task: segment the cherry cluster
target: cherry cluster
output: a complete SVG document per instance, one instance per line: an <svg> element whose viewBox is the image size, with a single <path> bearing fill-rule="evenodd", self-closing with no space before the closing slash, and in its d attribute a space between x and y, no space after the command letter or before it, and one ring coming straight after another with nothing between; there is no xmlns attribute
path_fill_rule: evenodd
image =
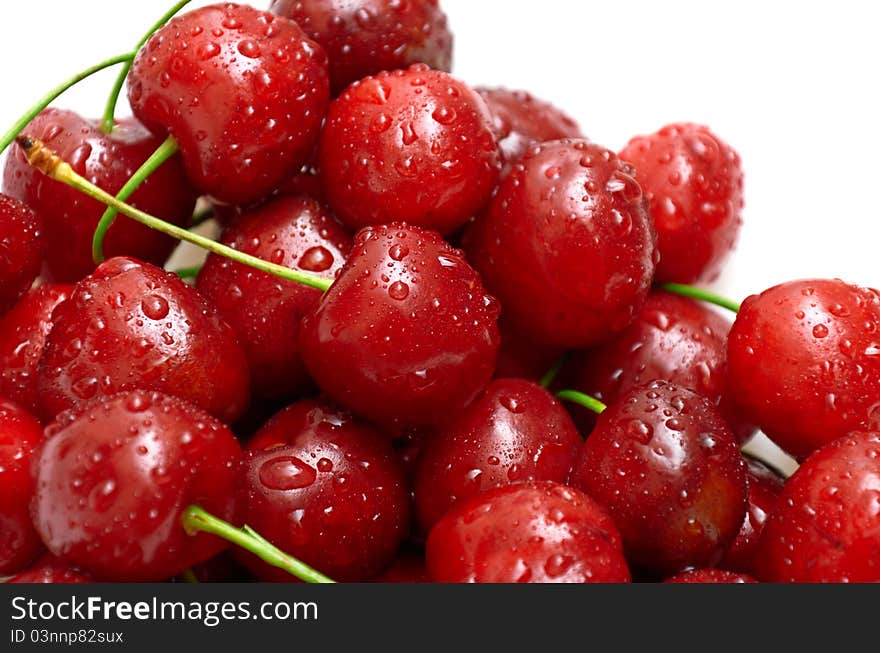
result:
<svg viewBox="0 0 880 653"><path fill-rule="evenodd" d="M595 143L563 111L522 91L473 88L450 74L453 38L437 0L274 0L267 11L240 4L217 4L182 13L186 0L173 7L130 54L109 60L59 86L55 95L105 66L124 66L101 120L40 104L9 131L0 212L0 573L16 582L164 581L597 582L659 581L705 583L880 581L880 293L836 280L796 280L751 296L741 306L688 284L713 282L737 242L743 206L743 170L737 153L706 127L684 122L632 140L618 154ZM740 449L759 429L803 464L789 480ZM198 270L163 270L179 239L210 251ZM115 120L116 99L125 82L134 117ZM215 241L191 229L208 216L223 228ZM712 303L737 313L733 322Z"/></svg>

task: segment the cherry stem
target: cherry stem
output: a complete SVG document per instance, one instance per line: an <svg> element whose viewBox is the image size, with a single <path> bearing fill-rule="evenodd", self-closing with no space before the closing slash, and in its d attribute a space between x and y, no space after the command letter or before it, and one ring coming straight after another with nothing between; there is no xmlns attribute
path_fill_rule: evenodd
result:
<svg viewBox="0 0 880 653"><path fill-rule="evenodd" d="M328 290L333 283L332 279L271 263L244 253L205 237L176 226L137 209L119 200L75 172L72 167L55 154L44 144L38 140L26 135L21 135L15 140L23 150L30 164L51 178L61 182L113 208L139 223L172 237L192 244L208 251L281 278L324 291Z"/></svg>
<svg viewBox="0 0 880 653"><path fill-rule="evenodd" d="M199 265L175 270L175 274L177 274L181 279L185 280L192 279L197 277L202 268L202 265Z"/></svg>
<svg viewBox="0 0 880 653"><path fill-rule="evenodd" d="M709 291L691 286L682 284L668 283L660 286L662 289L675 294L707 302L729 310L735 313L740 312L741 304Z"/></svg>
<svg viewBox="0 0 880 653"><path fill-rule="evenodd" d="M279 549L248 526L238 528L227 522L210 514L198 506L194 505L188 507L184 512L181 519L184 528L190 536L200 532L212 534L222 538L254 554L267 563L283 570L302 581L309 583L326 584L335 582L316 570Z"/></svg>
<svg viewBox="0 0 880 653"><path fill-rule="evenodd" d="M607 409L606 405L597 399L589 395L577 391L569 390L559 391L556 396L561 400L568 401L579 405L598 414L602 413Z"/></svg>
<svg viewBox="0 0 880 653"><path fill-rule="evenodd" d="M103 131L110 134L115 126L115 112L119 96L124 85L135 56L157 30L163 26L192 0L180 0L153 25L137 44L114 83L103 114L101 125Z"/></svg>
<svg viewBox="0 0 880 653"><path fill-rule="evenodd" d="M160 146L132 176L116 195L116 199L123 202L127 200L147 178L163 164L177 153L179 149L176 141L170 135ZM95 263L99 264L104 260L103 243L107 232L114 222L119 210L109 206L99 221L93 236L92 249L92 256Z"/></svg>
<svg viewBox="0 0 880 653"><path fill-rule="evenodd" d="M568 357L568 353L563 353L548 372L543 376L539 382L539 384L543 389L548 389L556 379L567 361Z"/></svg>

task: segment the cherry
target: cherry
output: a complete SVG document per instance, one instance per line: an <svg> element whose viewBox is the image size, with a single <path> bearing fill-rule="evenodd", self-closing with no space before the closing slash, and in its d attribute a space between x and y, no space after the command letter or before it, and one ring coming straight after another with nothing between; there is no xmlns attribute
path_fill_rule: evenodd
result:
<svg viewBox="0 0 880 653"><path fill-rule="evenodd" d="M9 310L30 287L39 274L43 263L45 246L42 231L42 218L24 203L6 195L0 194L0 314Z"/></svg>
<svg viewBox="0 0 880 653"><path fill-rule="evenodd" d="M795 457L803 459L820 447L854 430L880 427L880 297L876 291L857 287L838 280L800 280L779 285L744 301L730 334L728 351L730 392L742 412L782 448Z"/></svg>
<svg viewBox="0 0 880 653"><path fill-rule="evenodd" d="M115 258L104 262L94 273L77 284L69 299L58 306L53 315L54 326L48 336L39 366L37 385L42 415L48 419L60 412L96 397L136 388L161 391L190 401L226 421L232 421L242 414L247 405L249 388L247 361L232 329L224 323L207 301L173 274L130 258Z"/></svg>
<svg viewBox="0 0 880 653"><path fill-rule="evenodd" d="M156 581L167 579L223 550L223 541L204 535L188 536L179 522L184 509L193 502L219 515L231 516L236 476L241 456L239 445L229 429L192 404L160 393L135 390L103 398L62 414L46 429L46 440L36 462L36 494L33 506L34 524L50 552L102 579L121 581Z"/></svg>
<svg viewBox="0 0 880 653"><path fill-rule="evenodd" d="M275 545L339 581L361 581L371 579L393 559L407 531L409 512L409 492L405 478L387 437L352 418L350 414L326 402L307 400L290 406L267 423L248 446L238 498L239 521L255 529ZM290 581L289 575L244 553L242 561L263 580Z"/></svg>
<svg viewBox="0 0 880 653"><path fill-rule="evenodd" d="M72 290L72 286L60 284L45 284L29 291L14 308L0 318L0 395L9 398L32 413L38 413L37 388L38 366L48 334L52 326L52 315L56 306L68 298Z"/></svg>
<svg viewBox="0 0 880 653"><path fill-rule="evenodd" d="M413 584L420 583L430 583L431 579L428 573L424 556L413 553L403 553L396 558L395 561L378 576L372 580L377 583Z"/></svg>
<svg viewBox="0 0 880 653"><path fill-rule="evenodd" d="M0 397L0 576L12 574L21 570L37 556L42 546L31 522L29 507L35 489L30 472L30 463L34 450L43 437L42 427L32 416L13 403Z"/></svg>
<svg viewBox="0 0 880 653"><path fill-rule="evenodd" d="M640 188L630 174L631 169L620 162L611 151L582 140L561 140L534 146L504 180L484 215L470 227L465 244L470 260L481 273L488 289L499 298L512 326L544 344L566 348L584 347L596 344L628 326L642 306L650 288L656 260L655 237L651 220L645 211Z"/></svg>
<svg viewBox="0 0 880 653"><path fill-rule="evenodd" d="M739 155L706 127L692 124L672 124L651 135L633 138L620 154L620 158L636 167L637 178L645 193L658 231L658 242L661 258L657 271L657 281L691 283L698 280L711 281L718 277L725 259L735 247L742 223L741 213L743 206L743 176Z"/></svg>
<svg viewBox="0 0 880 653"><path fill-rule="evenodd" d="M157 135L169 133L177 140L189 177L200 191L226 203L247 204L268 195L305 164L316 142L329 99L327 60L322 48L308 38L294 22L248 6L225 3L199 8L173 19L155 33L135 59L129 77L129 98L135 115Z"/></svg>
<svg viewBox="0 0 880 653"><path fill-rule="evenodd" d="M760 579L771 582L880 582L880 511L878 507L880 480L880 432L854 432L825 446L812 455L786 483L775 509L766 521L759 545L757 564Z"/></svg>
<svg viewBox="0 0 880 653"><path fill-rule="evenodd" d="M213 253L208 258L198 277L196 289L215 306L220 315L238 334L248 359L254 394L266 398L292 397L309 387L310 381L299 352L300 320L319 303L321 291L259 271ZM222 242L236 249L269 261L315 273L332 279L342 266L351 247L351 238L326 210L312 199L281 197L244 214L223 232Z"/></svg>
<svg viewBox="0 0 880 653"><path fill-rule="evenodd" d="M736 536L743 522L747 497L746 469L732 434L710 401L686 389L660 380L625 393L599 417L596 427L585 442L572 474L572 485L582 490L606 507L620 530L630 563L646 572L662 576L677 573L689 567L702 567L715 565Z"/></svg>
<svg viewBox="0 0 880 653"><path fill-rule="evenodd" d="M438 0L340 0L272 0L269 11L296 21L309 36L323 46L329 56L331 88L334 95L341 93L349 84L382 71L405 68L412 64L423 63L437 70L449 71L451 67L453 38L448 28L446 15L439 6Z"/></svg>
<svg viewBox="0 0 880 653"><path fill-rule="evenodd" d="M45 176L41 172L29 165L21 148L15 145L7 158L3 180L3 191L25 202L43 216L46 253L43 277L62 282L75 282L92 272L95 267L91 254L92 235L105 209L102 204ZM27 126L26 132L45 142L78 173L114 195L162 142L133 119L122 120L110 134L103 131L96 120L87 120L70 111L51 108L45 110ZM197 197L183 176L183 168L178 157L164 163L131 197L130 202L136 207L178 225L189 225ZM175 240L128 220L118 220L108 231L104 250L110 255L128 255L158 265L163 265L176 244Z"/></svg>
<svg viewBox="0 0 880 653"><path fill-rule="evenodd" d="M71 567L64 562L46 553L30 567L4 582L12 584L86 584L96 582L93 578Z"/></svg>
<svg viewBox="0 0 880 653"><path fill-rule="evenodd" d="M580 447L582 440L562 405L550 394L534 382L516 379L493 380L480 398L459 413L451 423L428 439L419 461L415 482L415 505L420 524L426 532L458 502L488 489L525 481L550 481L566 483Z"/></svg>
<svg viewBox="0 0 880 653"><path fill-rule="evenodd" d="M435 233L403 225L386 225L362 230L356 237L350 258L316 309L304 318L299 345L308 370L326 394L364 419L400 427L434 425L448 419L475 398L491 378L498 350L498 303L485 293L477 273L467 264L462 254L447 244Z"/></svg>
<svg viewBox="0 0 880 653"><path fill-rule="evenodd" d="M701 569L686 572L665 580L666 583L681 584L753 584L759 582L750 576L717 569Z"/></svg>
<svg viewBox="0 0 880 653"><path fill-rule="evenodd" d="M630 582L630 574L623 553L620 536L611 519L595 501L579 491L550 482L511 485L493 489L461 502L437 523L427 540L427 568L435 581L444 582L496 583L500 582L541 583Z"/></svg>
<svg viewBox="0 0 880 653"><path fill-rule="evenodd" d="M331 103L319 148L319 167L327 200L342 222L353 228L399 221L448 234L460 227L487 203L497 183L500 169L500 156L490 113L483 99L465 84L446 73L418 64L406 70L379 73L352 86Z"/></svg>

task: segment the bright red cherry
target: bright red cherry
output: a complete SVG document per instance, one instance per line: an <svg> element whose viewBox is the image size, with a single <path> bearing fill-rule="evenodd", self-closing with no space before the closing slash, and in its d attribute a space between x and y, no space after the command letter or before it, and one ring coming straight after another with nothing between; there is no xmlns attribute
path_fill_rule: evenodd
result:
<svg viewBox="0 0 880 653"><path fill-rule="evenodd" d="M638 180L648 199L651 213L657 227L661 259L657 269L657 280L664 282L692 283L699 280L711 281L717 278L728 255L735 248L742 223L741 213L743 206L743 176L739 155L706 127L692 124L672 124L651 135L634 138L620 153L620 158L635 166Z"/></svg>
<svg viewBox="0 0 880 653"><path fill-rule="evenodd" d="M572 475L572 485L582 490L606 507L621 532L628 559L634 567L659 576L677 573L690 567L712 566L718 562L739 531L745 515L747 495L746 469L733 435L710 401L686 389L660 381L629 391L600 415L595 429L586 440Z"/></svg>
<svg viewBox="0 0 880 653"><path fill-rule="evenodd" d="M8 155L3 180L3 191L23 201L42 215L46 253L43 277L62 282L75 282L94 271L91 246L94 231L106 207L95 200L46 176L28 164L20 147L15 144ZM45 110L27 126L26 133L44 142L79 174L114 195L162 142L133 119L121 120L110 134L103 131L96 120L87 120L70 111L51 108ZM197 197L185 178L181 161L177 156L164 163L135 192L128 201L137 208L178 225L186 227L190 222ZM121 216L107 232L104 249L108 256L127 255L162 266L177 244L175 240Z"/></svg>
<svg viewBox="0 0 880 653"><path fill-rule="evenodd" d="M479 494L459 504L433 528L427 542L427 561L429 573L435 581L459 583L571 583L604 582L625 583L630 581L630 574L623 553L620 536L611 519L597 503L581 492L555 483L545 482L505 486Z"/></svg>
<svg viewBox="0 0 880 653"><path fill-rule="evenodd" d="M319 148L320 173L328 202L342 221L353 228L396 222L403 222L448 234L460 227L487 203L499 179L500 156L490 113L483 99L467 85L446 73L418 64L408 69L381 73L353 85L331 104Z"/></svg>
<svg viewBox="0 0 880 653"><path fill-rule="evenodd" d="M310 381L299 351L300 320L319 303L321 291L259 271L213 253L208 258L197 279L197 290L211 302L225 321L237 332L248 359L254 393L260 397L271 398L292 397L310 386ZM235 249L274 263L331 278L340 270L351 248L351 238L345 229L316 201L305 198L281 197L244 214L223 232L222 241Z"/></svg>
<svg viewBox="0 0 880 653"><path fill-rule="evenodd" d="M187 535L181 524L182 511L193 503L223 519L231 519L236 477L241 457L240 447L229 429L192 404L158 393L135 391L104 398L60 415L46 430L47 437L36 463L36 496L33 506L34 524L50 552L102 579L114 581L161 581L213 556L224 548L224 541L205 534Z"/></svg>
<svg viewBox="0 0 880 653"><path fill-rule="evenodd" d="M689 571L665 580L664 583L681 584L753 584L759 582L750 576L712 568Z"/></svg>
<svg viewBox="0 0 880 653"><path fill-rule="evenodd" d="M388 225L362 230L357 236L348 262L315 311L304 318L299 345L307 367L323 392L364 419L399 426L430 426L446 420L474 399L492 377L498 349L498 304L484 291L478 275L460 254L435 233L403 225Z"/></svg>
<svg viewBox="0 0 880 653"><path fill-rule="evenodd" d="M306 163L316 142L329 99L327 59L321 46L310 40L294 22L248 6L228 3L198 8L173 19L155 33L135 59L129 78L129 98L135 115L157 134L170 133L178 141L189 178L200 191L226 203L243 204L254 202L271 193Z"/></svg>
<svg viewBox="0 0 880 653"><path fill-rule="evenodd" d="M96 582L93 578L71 567L64 562L48 554L43 556L30 567L4 582L12 584L85 584Z"/></svg>
<svg viewBox="0 0 880 653"><path fill-rule="evenodd" d="M338 581L362 581L370 579L391 562L407 532L409 516L409 492L408 485L387 437L352 418L350 414L325 402L308 400L292 405L268 422L249 444L238 499L240 522L246 523L278 547ZM241 559L263 580L290 581L289 575L244 553Z"/></svg>
<svg viewBox="0 0 880 653"><path fill-rule="evenodd" d="M426 532L457 503L482 491L524 481L550 481L565 484L583 441L562 405L548 392L532 381L513 379L494 380L479 398L458 414L451 423L428 438L419 461L415 481L415 505L421 527Z"/></svg>
<svg viewBox="0 0 880 653"><path fill-rule="evenodd" d="M42 231L42 218L27 205L12 197L0 193L0 315L9 310L30 287L40 272L45 254L45 245Z"/></svg>
<svg viewBox="0 0 880 653"><path fill-rule="evenodd" d="M449 71L451 67L453 38L447 26L447 18L436 0L273 0L268 10L296 21L307 34L324 48L329 58L332 94L337 95L353 82L382 71L406 68L412 64L423 63L437 70Z"/></svg>
<svg viewBox="0 0 880 653"><path fill-rule="evenodd" d="M482 275L488 289L499 298L512 326L541 342L565 348L586 347L607 339L627 326L642 307L652 282L656 256L654 227L644 208L642 193L628 166L621 163L611 151L582 140L561 140L535 146L504 180L485 213L471 226L465 242L469 258Z"/></svg>
<svg viewBox="0 0 880 653"><path fill-rule="evenodd" d="M129 258L115 258L104 262L94 273L77 284L69 299L58 306L53 315L54 326L48 336L39 366L38 391L42 414L47 420L62 411L97 397L135 388L161 391L190 401L229 423L244 412L248 402L249 380L247 361L234 333L203 297L173 274Z"/></svg>
<svg viewBox="0 0 880 653"><path fill-rule="evenodd" d="M880 432L854 432L827 445L811 456L786 483L775 509L768 518L760 539L757 563L759 579L771 582L839 582L880 583Z"/></svg>
<svg viewBox="0 0 880 653"><path fill-rule="evenodd" d="M820 447L854 430L880 428L880 296L876 291L857 287L838 280L802 280L782 284L744 301L729 337L728 356L730 393L745 417L753 422L781 447L795 457L803 459Z"/></svg>

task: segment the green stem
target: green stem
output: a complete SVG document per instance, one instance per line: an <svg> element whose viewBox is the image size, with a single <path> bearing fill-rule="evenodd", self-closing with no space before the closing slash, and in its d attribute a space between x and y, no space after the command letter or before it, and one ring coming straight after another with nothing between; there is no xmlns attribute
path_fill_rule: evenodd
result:
<svg viewBox="0 0 880 653"><path fill-rule="evenodd" d="M176 270L174 271L181 279L185 280L192 279L198 276L199 272L201 271L202 265L199 265L190 267Z"/></svg>
<svg viewBox="0 0 880 653"><path fill-rule="evenodd" d="M178 152L178 144L170 135L125 184L116 196L117 200L124 202L132 195L143 182L165 162ZM104 260L103 243L107 232L114 222L118 212L114 207L108 207L98 224L93 236L92 249L94 263L99 264Z"/></svg>
<svg viewBox="0 0 880 653"><path fill-rule="evenodd" d="M710 303L729 310L735 313L739 312L741 304L706 290L683 284L668 283L660 286L663 290L683 296L692 298Z"/></svg>
<svg viewBox="0 0 880 653"><path fill-rule="evenodd" d="M146 43L153 34L179 12L185 6L192 0L180 0L154 24L138 43L126 64L120 72L115 81L106 105L101 124L102 129L109 134L115 126L115 112L118 99L133 62L134 57Z"/></svg>
<svg viewBox="0 0 880 653"><path fill-rule="evenodd" d="M539 383L543 388L548 389L558 376L568 359L568 353L563 353L552 367L541 379Z"/></svg>
<svg viewBox="0 0 880 653"><path fill-rule="evenodd" d="M254 554L270 565L277 567L305 582L322 584L335 583L331 579L274 546L247 525L240 529L214 516L194 504L184 511L181 521L184 528L191 536L200 531L218 536Z"/></svg>
<svg viewBox="0 0 880 653"><path fill-rule="evenodd" d="M130 62L134 56L131 52L105 60L77 74L61 83L46 94L23 115L13 125L0 139L0 154L4 151L15 139L26 126L45 108L65 91L90 76L100 71L121 63Z"/></svg>
<svg viewBox="0 0 880 653"><path fill-rule="evenodd" d="M607 406L596 398L577 391L567 390L559 392L556 396L561 400L568 401L579 405L598 414L600 414L606 410Z"/></svg>

